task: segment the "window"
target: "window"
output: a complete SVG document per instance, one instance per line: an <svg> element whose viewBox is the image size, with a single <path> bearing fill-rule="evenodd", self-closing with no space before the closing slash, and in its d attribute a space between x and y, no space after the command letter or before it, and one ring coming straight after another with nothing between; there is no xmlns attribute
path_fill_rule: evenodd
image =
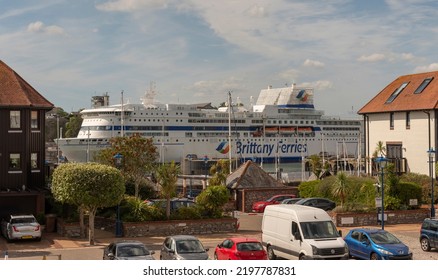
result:
<svg viewBox="0 0 438 280"><path fill-rule="evenodd" d="M406 82L402 84L399 88L394 91L385 103L389 103L393 102L393 100L405 89L409 82Z"/></svg>
<svg viewBox="0 0 438 280"><path fill-rule="evenodd" d="M36 153L31 153L31 169L38 169L38 154Z"/></svg>
<svg viewBox="0 0 438 280"><path fill-rule="evenodd" d="M20 111L10 111L10 128L17 129L18 129L22 126L21 125Z"/></svg>
<svg viewBox="0 0 438 280"><path fill-rule="evenodd" d="M426 78L415 91L414 94L418 94L422 92L429 84L433 79L432 77L430 78Z"/></svg>
<svg viewBox="0 0 438 280"><path fill-rule="evenodd" d="M38 111L31 111L31 129L36 129L40 128L38 126Z"/></svg>
<svg viewBox="0 0 438 280"><path fill-rule="evenodd" d="M11 153L9 157L9 169L12 170L21 170L21 165L20 154L18 153Z"/></svg>
<svg viewBox="0 0 438 280"><path fill-rule="evenodd" d="M406 129L410 129L410 112L406 112Z"/></svg>
<svg viewBox="0 0 438 280"><path fill-rule="evenodd" d="M394 114L392 111L390 114L390 129L394 129Z"/></svg>

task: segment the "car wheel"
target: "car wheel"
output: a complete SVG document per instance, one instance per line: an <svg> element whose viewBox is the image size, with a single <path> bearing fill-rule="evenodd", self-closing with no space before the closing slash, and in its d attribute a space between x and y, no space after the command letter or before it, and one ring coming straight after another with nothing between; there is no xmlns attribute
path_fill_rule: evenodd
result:
<svg viewBox="0 0 438 280"><path fill-rule="evenodd" d="M372 253L370 257L370 260L378 260L379 258L377 254L376 253Z"/></svg>
<svg viewBox="0 0 438 280"><path fill-rule="evenodd" d="M421 246L421 249L424 251L430 251L431 249L429 241L427 238L422 238L420 242Z"/></svg>
<svg viewBox="0 0 438 280"><path fill-rule="evenodd" d="M278 257L275 254L273 249L272 246L268 246L267 249L268 259L270 260L274 260Z"/></svg>
<svg viewBox="0 0 438 280"><path fill-rule="evenodd" d="M214 260L218 260L218 258L216 253L214 253Z"/></svg>

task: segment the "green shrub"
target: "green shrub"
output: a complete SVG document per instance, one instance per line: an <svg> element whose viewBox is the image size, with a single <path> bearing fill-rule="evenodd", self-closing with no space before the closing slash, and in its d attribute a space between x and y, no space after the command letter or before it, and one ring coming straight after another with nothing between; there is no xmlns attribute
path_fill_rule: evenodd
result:
<svg viewBox="0 0 438 280"><path fill-rule="evenodd" d="M397 197L400 202L400 206L404 208L405 209L414 209L419 208L422 202L422 187L414 183L404 182L402 182L395 186L391 189L390 196ZM417 199L419 205L415 206L410 206L409 203L410 199Z"/></svg>
<svg viewBox="0 0 438 280"><path fill-rule="evenodd" d="M298 188L299 192L299 197L305 198L309 197L313 197L320 196L319 191L319 185L321 181L319 180L315 180L313 181L303 182L299 184Z"/></svg>
<svg viewBox="0 0 438 280"><path fill-rule="evenodd" d="M198 205L203 211L207 217L216 218L221 218L223 214L223 207L229 200L230 195L228 189L224 186L210 186L204 190L197 196L196 201Z"/></svg>
<svg viewBox="0 0 438 280"><path fill-rule="evenodd" d="M187 207L182 207L178 209L178 210L171 214L171 219L178 220L185 220L198 219L202 219L202 209L198 206L191 206Z"/></svg>

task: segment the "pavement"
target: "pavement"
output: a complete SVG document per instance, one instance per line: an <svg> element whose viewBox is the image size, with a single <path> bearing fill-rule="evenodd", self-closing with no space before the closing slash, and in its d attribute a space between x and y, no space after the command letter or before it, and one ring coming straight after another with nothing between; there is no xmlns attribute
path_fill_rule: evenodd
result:
<svg viewBox="0 0 438 280"><path fill-rule="evenodd" d="M115 238L115 233L99 229L95 229L95 245L90 245L88 239L72 238L63 237L57 233L44 233L41 242L26 240L8 243L4 238L0 238L0 260L6 257L21 259L52 259L61 258L61 254L63 255L62 259L69 259L65 257L67 251L82 251L82 254L71 255L70 258L75 259L101 259L102 255L102 250L105 246L114 241L126 239L133 240L139 240L148 246L151 250L155 250L158 254L165 236L141 237L130 238L124 237ZM232 233L217 233L197 236L210 251L212 253L216 245L228 237L237 236L253 237L261 240L261 226L262 214L246 214L242 213L239 217L240 225L238 232ZM384 228L399 237L404 241L412 243L409 247L414 246L419 247L418 236L422 224L399 224L395 225L389 224ZM352 227L338 227L344 236L347 234ZM89 252L81 249L95 250L94 255L82 256ZM377 225L375 226L367 226L367 228L381 228Z"/></svg>

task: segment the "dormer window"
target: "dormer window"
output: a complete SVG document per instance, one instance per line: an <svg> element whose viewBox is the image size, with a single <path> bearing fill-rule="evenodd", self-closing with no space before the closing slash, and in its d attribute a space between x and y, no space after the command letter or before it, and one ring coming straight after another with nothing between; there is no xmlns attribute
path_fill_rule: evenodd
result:
<svg viewBox="0 0 438 280"><path fill-rule="evenodd" d="M405 89L409 82L406 82L402 84L399 88L394 91L385 103L392 103L399 94Z"/></svg>

